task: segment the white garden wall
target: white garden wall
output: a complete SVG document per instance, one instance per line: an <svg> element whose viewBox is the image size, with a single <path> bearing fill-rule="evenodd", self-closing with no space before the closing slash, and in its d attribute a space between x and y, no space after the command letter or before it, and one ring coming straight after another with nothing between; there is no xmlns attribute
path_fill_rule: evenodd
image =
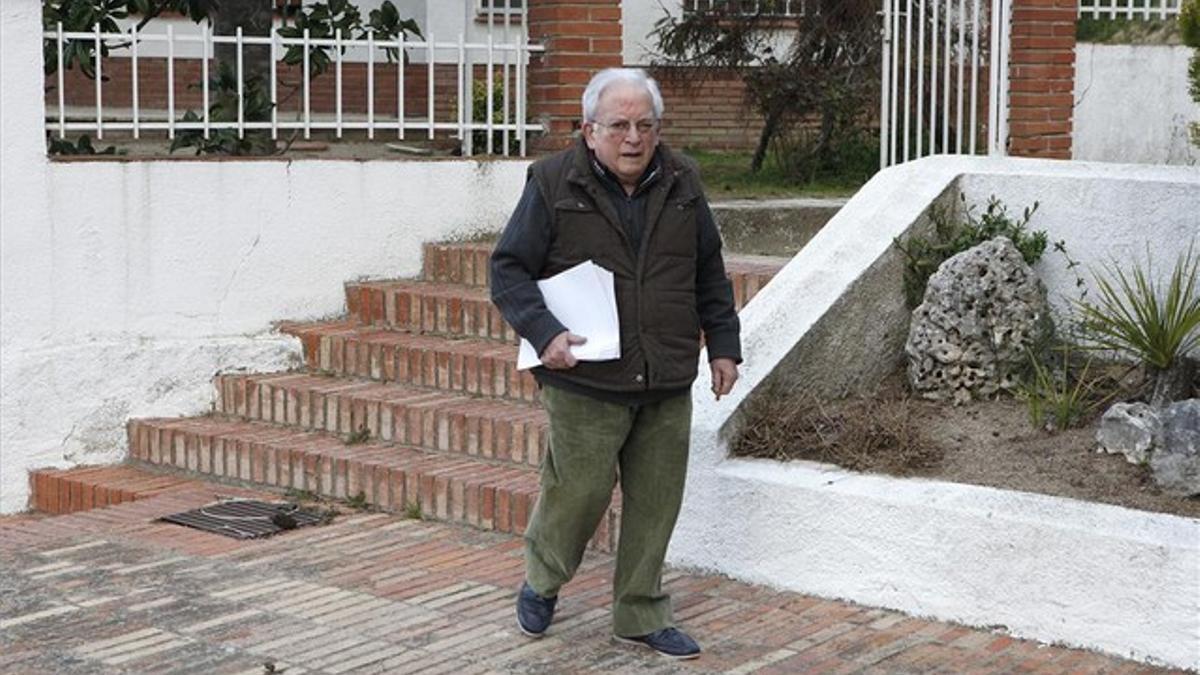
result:
<svg viewBox="0 0 1200 675"><path fill-rule="evenodd" d="M281 161L119 161L49 162L45 156L40 68L30 68L30 54L39 55L40 4L35 0L5 0L0 13L3 20L0 205L2 363L0 367L0 513L26 507L28 468L119 461L125 450L123 426L129 416L194 414L211 404L210 379L220 369L247 366L259 369L284 367L297 359L297 341L271 333L272 320L326 317L344 310L343 282L353 278L413 275L419 270L421 242L501 227L522 189L527 162Z"/></svg>
<svg viewBox="0 0 1200 675"><path fill-rule="evenodd" d="M973 204L995 195L1011 206L1042 202L1032 226L1068 243L1070 253L1086 265L1132 251L1168 262L1200 232L1200 169L1075 163L1038 160L934 157L886 169L861 189L742 312L744 366L733 395L714 402L705 369L696 385L692 456L685 504L668 558L676 564L721 572L748 581L980 626L1001 625L1015 635L1100 649L1136 659L1200 668L1200 526L1198 520L1045 496L927 480L856 474L818 463L730 459L728 435L736 432L739 408L774 370L792 371L810 333L832 332L848 349L871 354L872 346L828 318L847 314L843 298L897 292L898 274L890 280L879 269L895 238L926 219L931 202L961 190ZM1074 282L1052 252L1038 268L1054 298L1072 295ZM904 326L885 326L878 331L893 334Z"/></svg>
<svg viewBox="0 0 1200 675"><path fill-rule="evenodd" d="M1193 52L1189 47L1162 45L1111 45L1081 43L1076 46L1075 103L1072 144L1073 159L1113 162L1184 165L1196 166L1200 161L1200 149L1189 142L1188 124L1200 122L1200 104L1190 99L1187 76L1188 62Z"/></svg>

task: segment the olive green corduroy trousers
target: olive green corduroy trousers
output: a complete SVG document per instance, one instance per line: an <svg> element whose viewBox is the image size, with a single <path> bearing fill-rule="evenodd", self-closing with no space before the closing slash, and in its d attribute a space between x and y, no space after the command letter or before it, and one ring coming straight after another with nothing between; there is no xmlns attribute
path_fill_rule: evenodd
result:
<svg viewBox="0 0 1200 675"><path fill-rule="evenodd" d="M679 512L685 480L691 421L691 392L638 407L605 402L546 385L540 395L550 419L549 450L542 462L540 495L525 534L526 580L537 594L551 598L574 575L586 547L610 501L614 484L620 476L622 503L619 540L613 586L613 626L616 636L641 636L673 625L669 596L661 591L661 573L667 546Z"/></svg>

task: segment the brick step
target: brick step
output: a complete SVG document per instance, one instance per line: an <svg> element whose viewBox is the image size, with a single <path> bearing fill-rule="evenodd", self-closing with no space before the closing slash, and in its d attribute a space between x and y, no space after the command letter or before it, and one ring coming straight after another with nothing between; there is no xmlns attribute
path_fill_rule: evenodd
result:
<svg viewBox="0 0 1200 675"><path fill-rule="evenodd" d="M346 284L347 305L350 318L361 325L422 334L483 338L515 344L518 339L516 333L503 319L499 311L491 302L488 291L484 288L416 280L384 280L380 281L354 282Z"/></svg>
<svg viewBox="0 0 1200 675"><path fill-rule="evenodd" d="M516 371L516 349L510 344L480 339L449 339L441 337L362 327L353 321L279 324L280 331L301 339L306 366L313 371L439 389L467 394L529 402L537 401L538 395L536 383L529 371Z"/></svg>
<svg viewBox="0 0 1200 675"><path fill-rule="evenodd" d="M347 305L350 318L362 325L417 333L482 338L517 343L517 334L503 319L499 311L491 302L489 292L485 287L441 280L381 280L347 283L346 288ZM727 260L727 271L732 282L736 307L740 311L785 263L784 259L756 256L741 256Z"/></svg>
<svg viewBox="0 0 1200 675"><path fill-rule="evenodd" d="M490 241L473 241L469 242L426 242L423 248L423 280L436 283L455 284L478 288L487 288L489 282L488 271L489 259L494 243ZM734 285L735 302L740 310L787 262L789 258L779 257L725 254L726 271Z"/></svg>
<svg viewBox="0 0 1200 675"><path fill-rule="evenodd" d="M489 286L489 274L490 256L494 245L494 241L477 241L473 242L426 242L423 246L423 260L422 279L429 281L460 284L474 287L485 288Z"/></svg>
<svg viewBox="0 0 1200 675"><path fill-rule="evenodd" d="M424 517L521 535L524 531L539 491L536 469L502 464L464 456L452 456L379 442L348 444L335 435L213 415L206 417L132 420L127 427L131 460L153 465L174 467L194 475L210 476L281 489L304 490L323 497L344 499L362 496L366 504L388 511L403 512L417 505ZM593 548L614 550L620 500L615 496L592 541Z"/></svg>
<svg viewBox="0 0 1200 675"><path fill-rule="evenodd" d="M537 467L548 445L548 425L545 411L529 404L481 398L405 385L303 373L275 373L271 374L226 374L216 376L217 412L247 420L345 435L364 435L368 438L462 456L470 456L527 467Z"/></svg>
<svg viewBox="0 0 1200 675"><path fill-rule="evenodd" d="M37 511L50 514L62 514L88 510L155 496L164 493L193 487L192 481L182 477L150 473L125 465L85 466L68 469L41 469L30 471L31 507Z"/></svg>

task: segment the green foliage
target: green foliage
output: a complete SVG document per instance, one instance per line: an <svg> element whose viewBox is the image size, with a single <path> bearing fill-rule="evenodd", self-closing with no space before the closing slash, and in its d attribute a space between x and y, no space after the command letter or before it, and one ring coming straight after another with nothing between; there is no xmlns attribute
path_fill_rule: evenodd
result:
<svg viewBox="0 0 1200 675"><path fill-rule="evenodd" d="M751 108L763 119L763 127L749 169L759 172L774 141L784 139L776 151L800 153L798 158L785 165L800 172L800 178L813 176L817 168L837 163L840 150L869 128L877 107L879 38L876 1L868 0L813 0L806 5L804 16L780 17L780 2L722 2L708 5L704 10L675 14L665 11L650 35L659 52L655 65L689 67L665 69L662 74L701 80L715 69L729 69L743 80ZM778 50L779 34L794 35L784 50Z"/></svg>
<svg viewBox="0 0 1200 675"><path fill-rule="evenodd" d="M906 258L903 281L906 300L910 307L915 307L922 302L929 277L948 259L970 248L999 236L1005 236L1013 242L1027 264L1032 265L1041 258L1048 242L1045 231L1029 231L1028 224L1038 207L1038 203L1024 209L1020 217L1014 219L1000 201L994 195L989 200L982 215L975 216L975 205L965 208L963 220L955 219L952 209L934 207L932 213L935 234L930 239L912 236L903 241L898 238L893 242Z"/></svg>
<svg viewBox="0 0 1200 675"><path fill-rule="evenodd" d="M415 501L413 502L409 502L405 507L404 512L404 516L410 519L419 520L423 519L424 515L420 503Z"/></svg>
<svg viewBox="0 0 1200 675"><path fill-rule="evenodd" d="M1200 0L1185 0L1181 6L1178 21L1181 37L1184 44L1200 50Z"/></svg>
<svg viewBox="0 0 1200 675"><path fill-rule="evenodd" d="M361 426L354 432L348 435L345 442L350 445L366 443L370 438L370 432L366 426Z"/></svg>
<svg viewBox="0 0 1200 675"><path fill-rule="evenodd" d="M109 146L99 151L93 146L89 135L83 134L75 144L64 138L48 137L48 151L50 155L69 156L87 156L124 154L124 151L119 152L115 146Z"/></svg>
<svg viewBox="0 0 1200 675"><path fill-rule="evenodd" d="M1194 53L1189 63L1188 75L1190 84L1189 92L1193 100L1200 103L1200 0L1185 0L1181 6L1178 22L1183 43L1194 48ZM1191 139L1194 145L1200 147L1200 123L1194 122L1190 124Z"/></svg>
<svg viewBox="0 0 1200 675"><path fill-rule="evenodd" d="M311 39L334 39L339 31L344 40L365 39L369 33L377 40L396 40L401 33L407 36L411 34L421 37L421 32L413 19L401 20L397 9L391 0L386 0L379 9L371 11L368 16L368 22L364 25L360 10L348 0L329 0L329 2L306 5L292 26L279 28L278 35L288 38L303 38L306 29ZM320 45L309 45L310 77L315 77L326 71L334 61L331 52L335 47ZM302 64L304 57L304 45L290 45L282 60L291 65ZM389 63L399 58L397 48L386 49Z"/></svg>
<svg viewBox="0 0 1200 675"><path fill-rule="evenodd" d="M1027 350L1030 367L1030 374L1017 388L1017 396L1025 401L1028 408L1031 423L1034 428L1060 431L1077 426L1115 394L1115 389L1105 392L1102 378L1090 376L1092 360L1089 356L1079 368L1073 361L1071 345L1065 344L1056 350L1057 354L1046 363L1033 351Z"/></svg>
<svg viewBox="0 0 1200 675"><path fill-rule="evenodd" d="M62 22L64 32L93 32L98 24L103 33L121 33L117 22L136 14L143 16L138 25L139 30L150 20L164 12L179 13L198 23L207 16L210 0L43 0L43 29L56 32L58 23ZM85 76L95 79L96 42L92 39L64 40L63 64L67 70L78 66ZM49 76L57 71L57 47L55 38L47 38L43 40L44 73ZM126 47L128 43L112 45L102 39L100 47L101 57L107 57L113 48Z"/></svg>
<svg viewBox="0 0 1200 675"><path fill-rule="evenodd" d="M361 511L370 509L371 507L367 500L365 492L360 490L358 493L346 499L346 505L353 509Z"/></svg>
<svg viewBox="0 0 1200 675"><path fill-rule="evenodd" d="M472 120L477 123L485 123L487 119L487 87L486 80L475 79L473 83L472 90L473 103L472 110ZM504 120L503 78L493 77L493 93L492 118L494 124L502 124ZM486 153L487 145L487 130L477 130L472 132L473 153L478 154ZM493 154L504 154L504 131L493 131ZM520 140L515 131L509 131L509 154L519 154ZM515 113L510 111L509 119L510 123L516 119ZM510 107L515 104L510 98Z"/></svg>
<svg viewBox="0 0 1200 675"><path fill-rule="evenodd" d="M1130 354L1149 367L1161 371L1171 368L1176 361L1200 345L1200 290L1197 286L1200 257L1194 253L1194 244L1178 257L1164 289L1155 277L1150 260L1133 262L1128 272L1113 262L1103 265L1103 273L1093 272L1098 298L1094 301L1081 300L1075 303L1081 316L1084 335L1094 347Z"/></svg>
<svg viewBox="0 0 1200 675"><path fill-rule="evenodd" d="M237 129L212 129L207 139L201 129L178 131L169 148L171 153L183 148L195 148L195 155L216 154L241 156L271 154L275 152L275 143L267 130L246 130L240 137ZM234 68L223 62L209 82L210 99L209 118L212 122L237 122L239 102L237 77ZM261 77L247 77L243 84L243 119L248 122L269 120L273 104ZM203 116L189 109L182 117L182 122L203 122Z"/></svg>

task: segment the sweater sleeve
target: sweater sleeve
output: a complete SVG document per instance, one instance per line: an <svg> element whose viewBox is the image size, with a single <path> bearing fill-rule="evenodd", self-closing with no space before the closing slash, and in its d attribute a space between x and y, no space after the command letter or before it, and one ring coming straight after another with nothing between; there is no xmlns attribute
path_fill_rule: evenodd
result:
<svg viewBox="0 0 1200 675"><path fill-rule="evenodd" d="M531 179L527 182L523 193L491 256L490 265L491 298L503 317L520 336L528 340L540 355L552 339L566 329L547 308L537 282L545 263L551 240L550 213L535 181Z"/></svg>
<svg viewBox="0 0 1200 675"><path fill-rule="evenodd" d="M732 285L727 276L721 251L721 239L711 210L706 200L701 196L697 215L698 227L696 294L698 312L705 335L709 360L722 357L731 358L737 363L741 363L740 324L735 308Z"/></svg>

